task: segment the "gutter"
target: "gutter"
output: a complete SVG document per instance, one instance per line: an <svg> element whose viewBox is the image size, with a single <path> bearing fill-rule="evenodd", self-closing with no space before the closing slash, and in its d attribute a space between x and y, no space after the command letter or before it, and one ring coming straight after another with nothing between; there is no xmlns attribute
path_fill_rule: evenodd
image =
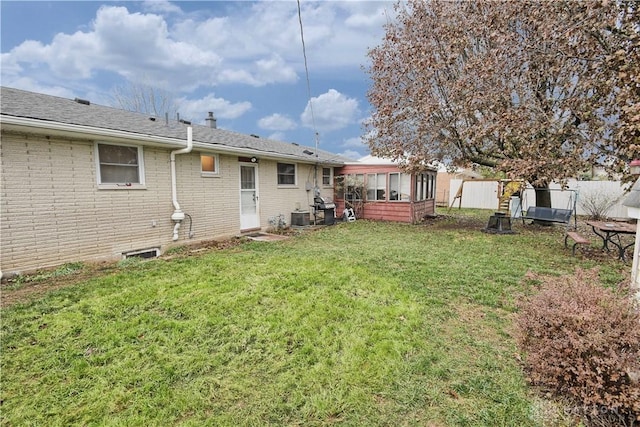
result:
<svg viewBox="0 0 640 427"><path fill-rule="evenodd" d="M89 140L94 140L98 138L106 142L129 142L145 146L170 147L183 147L183 140L175 138L158 136L127 131L116 130L83 125L79 125L1 114L0 123L4 130L40 132L45 134L69 137L83 138ZM313 164L317 162L317 158L312 159L294 154L281 154L270 151L216 144L197 142L193 144L194 148L226 154L245 156L256 156L267 159L286 159L308 164ZM343 165L343 162L337 162L330 159L319 159L319 164Z"/></svg>
<svg viewBox="0 0 640 427"><path fill-rule="evenodd" d="M83 137L87 139L94 140L99 137L108 142L109 141L119 142L128 141L140 144L164 146L165 145L178 145L182 141L174 138L161 137L145 134L137 134L131 132L80 125L69 124L43 120L25 118L5 115L0 115L0 123L5 130L25 130L20 128L28 128L48 131L45 133L63 136L70 136Z"/></svg>

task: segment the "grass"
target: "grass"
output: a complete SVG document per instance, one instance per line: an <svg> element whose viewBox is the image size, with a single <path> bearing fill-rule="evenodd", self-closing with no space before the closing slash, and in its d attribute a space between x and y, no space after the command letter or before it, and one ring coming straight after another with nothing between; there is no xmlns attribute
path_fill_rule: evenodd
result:
<svg viewBox="0 0 640 427"><path fill-rule="evenodd" d="M483 211L467 211L464 218L457 216L418 226L360 221L335 226L280 242L254 242L193 256L129 263L96 278L59 289L31 301L2 309L1 425L216 426L315 425L380 426L530 426L541 425L539 400L526 384L510 333L515 298L528 290L524 277L528 270L550 274L570 273L574 268L601 265L603 282L612 284L622 279L630 268L617 262L572 257L562 246L562 235L556 230L523 229L516 235L490 235L478 231L489 216Z"/></svg>

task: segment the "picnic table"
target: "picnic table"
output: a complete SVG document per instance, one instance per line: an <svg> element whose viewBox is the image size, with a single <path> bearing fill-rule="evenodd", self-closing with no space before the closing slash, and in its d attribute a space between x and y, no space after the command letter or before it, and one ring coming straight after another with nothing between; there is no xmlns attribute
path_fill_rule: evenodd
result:
<svg viewBox="0 0 640 427"><path fill-rule="evenodd" d="M621 240L621 236L628 235L636 235L636 225L624 222L587 221L586 224L592 227L593 232L603 240L603 249L609 250L609 243L618 249L618 258L624 261L625 257L625 253L628 248L634 245L634 240L630 243L626 243Z"/></svg>

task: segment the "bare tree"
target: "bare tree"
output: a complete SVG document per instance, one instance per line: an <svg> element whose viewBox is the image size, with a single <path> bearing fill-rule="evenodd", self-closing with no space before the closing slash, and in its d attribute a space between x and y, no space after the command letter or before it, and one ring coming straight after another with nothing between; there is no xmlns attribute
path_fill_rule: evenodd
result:
<svg viewBox="0 0 640 427"><path fill-rule="evenodd" d="M512 178L524 178L536 188L536 205L551 206L548 184L554 181L564 182L578 174L593 162L606 160L610 170L621 170L629 155L640 151L620 138L621 99L616 64L606 65L630 37L616 34L620 27L621 2L605 6L595 2L562 1L546 2L411 0L397 3L397 20L386 26L386 35L381 45L369 51L372 64L369 71L372 81L368 96L374 110L366 133L372 136L367 140L373 153L403 160L407 168L436 159L461 164L473 163L497 168ZM630 34L637 36L638 28L630 24Z"/></svg>
<svg viewBox="0 0 640 427"><path fill-rule="evenodd" d="M129 83L114 88L113 93L114 102L118 107L129 111L133 111L151 115L157 117L163 116L167 113L172 117L176 116L178 111L178 107L172 94L165 90L153 86L144 82L127 82Z"/></svg>

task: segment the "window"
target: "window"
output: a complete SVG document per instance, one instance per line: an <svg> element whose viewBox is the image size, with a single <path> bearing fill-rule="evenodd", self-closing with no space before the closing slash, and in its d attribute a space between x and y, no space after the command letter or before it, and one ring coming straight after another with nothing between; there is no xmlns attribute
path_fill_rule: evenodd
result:
<svg viewBox="0 0 640 427"><path fill-rule="evenodd" d="M427 198L429 199L433 199L435 198L436 176L435 174L430 174L428 175L429 189L427 193Z"/></svg>
<svg viewBox="0 0 640 427"><path fill-rule="evenodd" d="M424 173L420 173L415 176L415 187L414 192L416 201L420 201L425 200L433 197L430 194L430 184L432 176L431 174Z"/></svg>
<svg viewBox="0 0 640 427"><path fill-rule="evenodd" d="M331 186L332 180L332 168L322 168L322 185L325 186Z"/></svg>
<svg viewBox="0 0 640 427"><path fill-rule="evenodd" d="M346 180L344 175L340 175L335 178L336 198L339 199L344 199L345 189L345 182Z"/></svg>
<svg viewBox="0 0 640 427"><path fill-rule="evenodd" d="M386 198L386 174L382 173L376 174L367 174L367 200L372 201L384 201Z"/></svg>
<svg viewBox="0 0 640 427"><path fill-rule="evenodd" d="M110 184L129 187L133 185L144 185L144 180L142 154L142 148L134 146L103 144L97 143L98 184Z"/></svg>
<svg viewBox="0 0 640 427"><path fill-rule="evenodd" d="M344 175L336 176L336 199L343 199L349 201L361 201L364 193L364 174L348 174Z"/></svg>
<svg viewBox="0 0 640 427"><path fill-rule="evenodd" d="M414 195L415 201L419 201L424 200L424 190L425 192L424 186L425 182L423 180L423 174L416 174L415 177L414 191Z"/></svg>
<svg viewBox="0 0 640 427"><path fill-rule="evenodd" d="M411 176L407 174L403 173L389 173L389 200L400 201L410 201L410 196Z"/></svg>
<svg viewBox="0 0 640 427"><path fill-rule="evenodd" d="M344 193L345 200L352 201L358 201L363 200L364 180L364 174L348 174L345 178L345 195Z"/></svg>
<svg viewBox="0 0 640 427"><path fill-rule="evenodd" d="M203 176L218 175L218 156L216 155L201 154L201 171Z"/></svg>
<svg viewBox="0 0 640 427"><path fill-rule="evenodd" d="M296 164L281 163L277 163L277 185L296 185Z"/></svg>

